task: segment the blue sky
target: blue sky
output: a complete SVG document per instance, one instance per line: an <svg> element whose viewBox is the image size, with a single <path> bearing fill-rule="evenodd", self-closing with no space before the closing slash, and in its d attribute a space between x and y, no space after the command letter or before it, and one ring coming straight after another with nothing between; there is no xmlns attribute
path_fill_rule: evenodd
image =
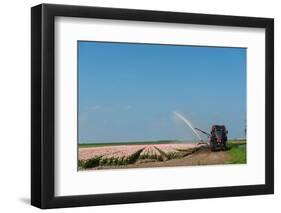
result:
<svg viewBox="0 0 281 213"><path fill-rule="evenodd" d="M229 48L143 44L78 41L79 108L78 116L79 124L79 143L90 142L109 142L175 139L180 140L196 140L196 136L192 132L184 123L173 115L173 111L179 112L192 122L194 126L209 131L212 124L225 124L229 131L229 138L240 138L245 137L244 132L246 112L246 48Z"/></svg>

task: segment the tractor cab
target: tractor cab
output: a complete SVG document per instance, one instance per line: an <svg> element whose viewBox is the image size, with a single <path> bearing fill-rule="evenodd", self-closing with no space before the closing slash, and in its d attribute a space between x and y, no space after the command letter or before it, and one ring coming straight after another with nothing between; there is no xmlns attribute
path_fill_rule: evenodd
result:
<svg viewBox="0 0 281 213"><path fill-rule="evenodd" d="M211 129L210 138L209 143L210 141L210 146L212 151L219 150L224 150L226 149L227 135L228 131L226 129L224 125L213 125Z"/></svg>
<svg viewBox="0 0 281 213"><path fill-rule="evenodd" d="M208 136L209 138L209 144L212 151L221 150L225 150L226 148L227 136L228 132L225 127L224 125L214 125L211 127L211 131L210 134L198 128L194 128L198 131Z"/></svg>

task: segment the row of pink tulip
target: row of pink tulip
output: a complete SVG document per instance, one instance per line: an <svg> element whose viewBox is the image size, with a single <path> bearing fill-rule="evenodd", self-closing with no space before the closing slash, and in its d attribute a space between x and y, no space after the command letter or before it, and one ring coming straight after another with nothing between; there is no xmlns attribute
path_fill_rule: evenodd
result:
<svg viewBox="0 0 281 213"><path fill-rule="evenodd" d="M154 159L160 161L183 157L190 153L199 146L195 144L152 144L148 145L125 145L105 146L101 147L79 148L79 163L80 167L85 168L89 168L98 166L109 165L124 165L135 162L138 159Z"/></svg>
<svg viewBox="0 0 281 213"><path fill-rule="evenodd" d="M154 145L147 145L142 151L140 154L140 158L143 159L150 159L163 160L163 158L161 154L158 149L156 149Z"/></svg>
<svg viewBox="0 0 281 213"><path fill-rule="evenodd" d="M86 160L94 158L103 157L118 157L129 156L141 149L142 149L146 146L142 145L129 145L131 146L122 145L120 146L118 145L114 146L106 146L100 147L80 148L79 151L79 160Z"/></svg>
<svg viewBox="0 0 281 213"><path fill-rule="evenodd" d="M167 160L175 158L179 158L184 156L188 154L194 149L198 147L198 145L196 144L159 144L154 146L158 149L161 153Z"/></svg>

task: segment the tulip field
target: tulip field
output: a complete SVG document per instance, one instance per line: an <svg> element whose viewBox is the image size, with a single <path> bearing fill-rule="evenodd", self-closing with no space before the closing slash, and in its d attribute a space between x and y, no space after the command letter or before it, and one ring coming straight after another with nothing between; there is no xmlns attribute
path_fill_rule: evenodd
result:
<svg viewBox="0 0 281 213"><path fill-rule="evenodd" d="M99 146L89 147L79 147L78 165L79 169L83 169L96 168L110 166L116 166L116 167L124 165L134 164L136 161L141 160L166 161L177 158L181 158L190 154L194 152L204 145L177 143L173 143L169 144L144 144L122 145Z"/></svg>

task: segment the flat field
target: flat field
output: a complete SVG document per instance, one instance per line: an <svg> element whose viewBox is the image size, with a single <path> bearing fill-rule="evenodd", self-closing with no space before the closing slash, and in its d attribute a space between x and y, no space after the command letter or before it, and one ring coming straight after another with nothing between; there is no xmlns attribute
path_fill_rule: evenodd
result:
<svg viewBox="0 0 281 213"><path fill-rule="evenodd" d="M98 169L130 168L143 168L152 167L175 166L202 165L227 164L241 164L246 163L246 140L233 141L233 140L228 142L228 149L225 151L221 151L211 152L207 144L183 143L172 143L171 141L151 142L134 142L118 143L96 144L79 144L78 168L79 170Z"/></svg>

